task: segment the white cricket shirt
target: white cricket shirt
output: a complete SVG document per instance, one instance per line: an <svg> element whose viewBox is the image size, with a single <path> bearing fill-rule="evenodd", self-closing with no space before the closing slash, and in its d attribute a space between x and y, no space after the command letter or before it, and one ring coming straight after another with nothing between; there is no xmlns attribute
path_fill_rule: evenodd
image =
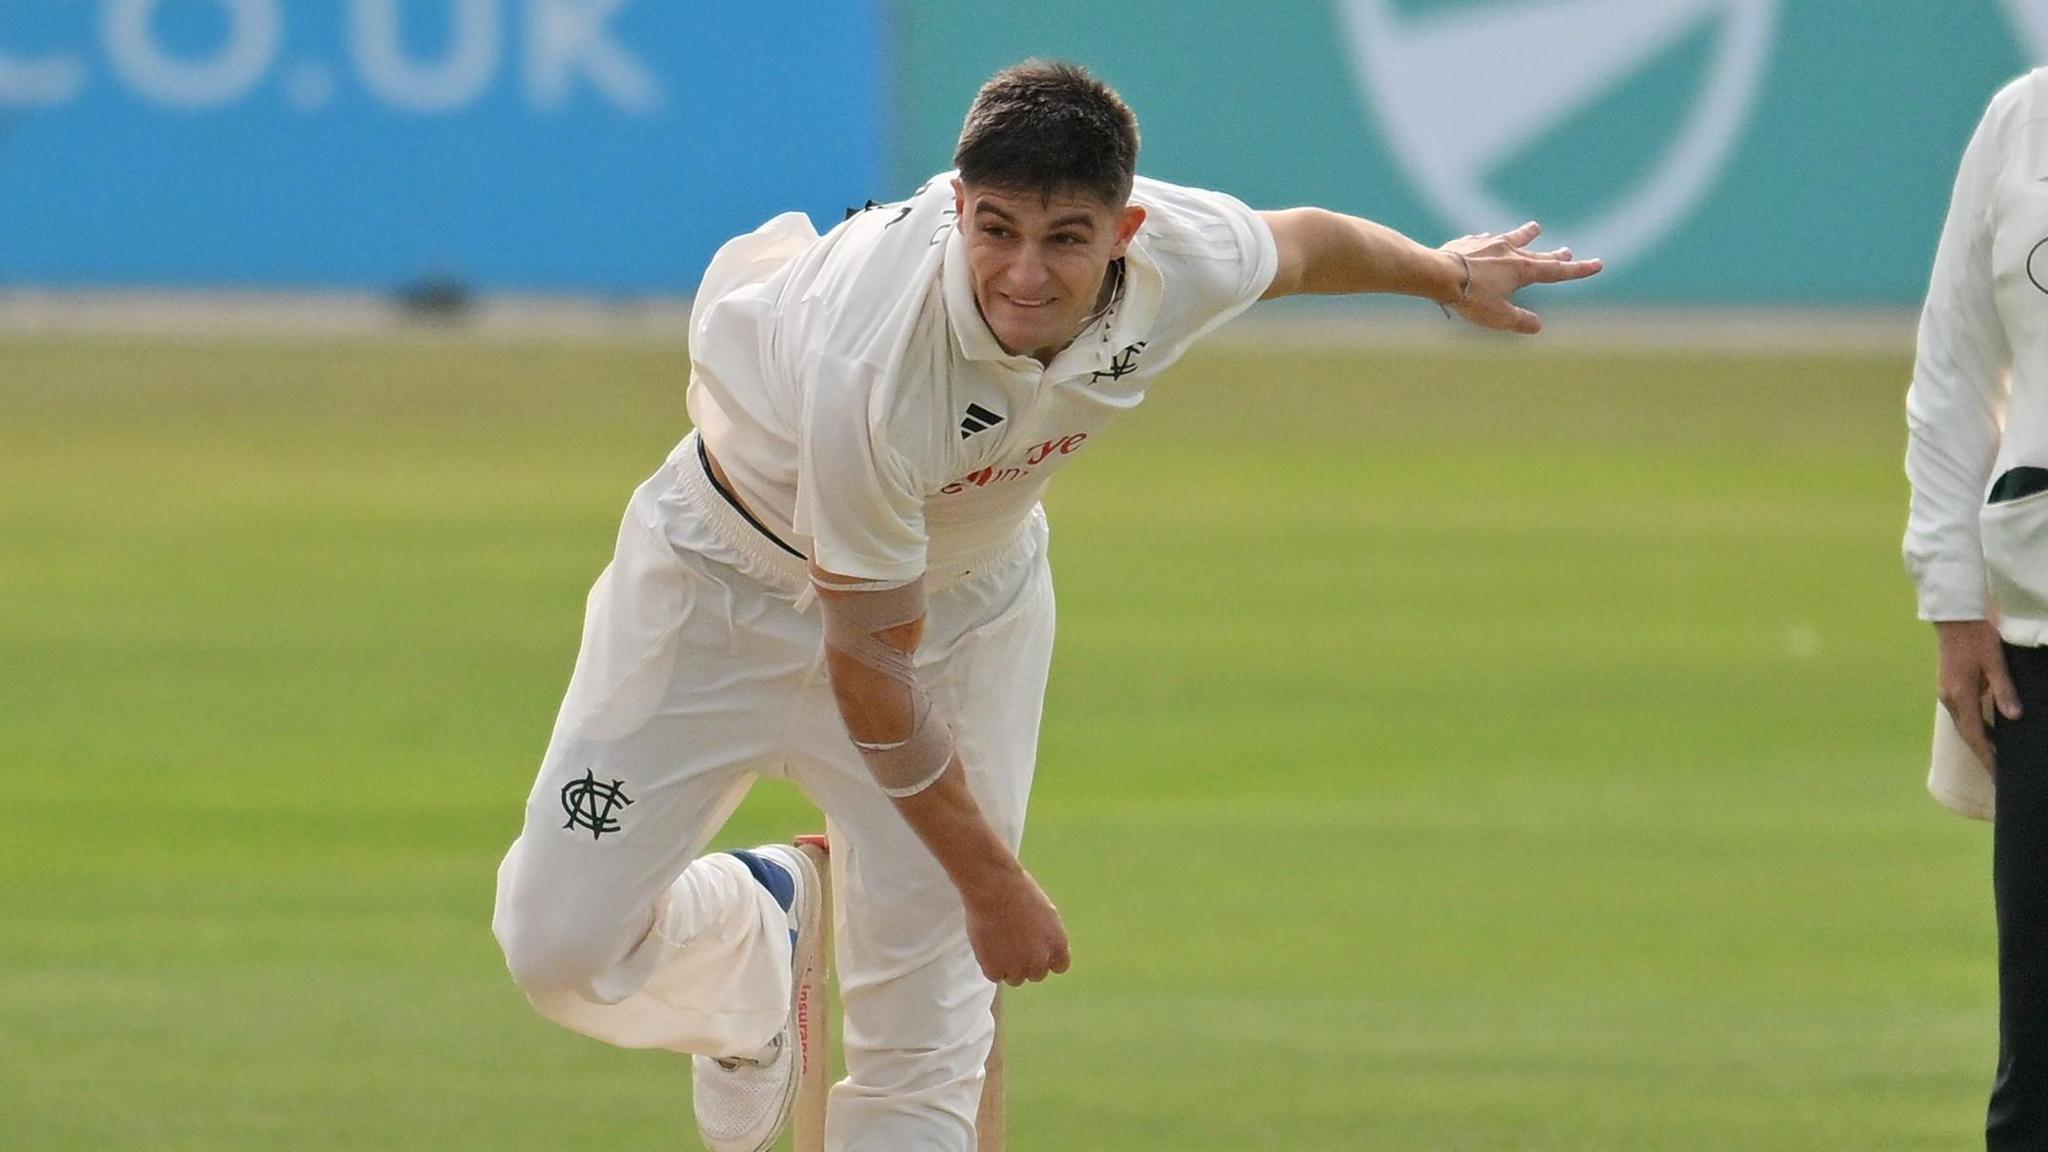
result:
<svg viewBox="0 0 2048 1152"><path fill-rule="evenodd" d="M1914 375L1907 402L1910 435L1905 464L1913 492L1903 552L1918 589L1920 617L1929 621L1997 618L2003 638L2019 645L2048 645L2048 492L1987 504L1995 478L2018 466L2048 468L2048 70L2037 70L2011 83L1993 98L1962 159L1922 313Z"/></svg>
<svg viewBox="0 0 2048 1152"><path fill-rule="evenodd" d="M1127 255L1123 282L1108 312L1046 366L1003 351L976 306L947 172L935 177L906 200L861 211L820 238L801 214L784 214L719 249L692 309L689 414L739 496L772 532L826 570L865 580L905 580L954 567L999 547L1021 529L1054 472L1086 450L1108 419L1142 402L1150 380L1177 360L1193 341L1256 302L1278 272L1272 232L1254 211L1230 196L1139 178L1132 197L1148 214Z"/></svg>

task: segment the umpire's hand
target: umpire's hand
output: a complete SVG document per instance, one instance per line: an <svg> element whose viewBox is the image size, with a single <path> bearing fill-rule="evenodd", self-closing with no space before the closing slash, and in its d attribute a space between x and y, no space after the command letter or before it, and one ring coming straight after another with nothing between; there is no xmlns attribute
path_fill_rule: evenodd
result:
<svg viewBox="0 0 2048 1152"><path fill-rule="evenodd" d="M1951 716L1961 736L1987 769L1996 770L1996 754L1987 727L1996 715L2015 721L2022 715L2019 699L2006 667L1998 633L1990 622L1982 620L1936 622L1939 647L1938 698Z"/></svg>

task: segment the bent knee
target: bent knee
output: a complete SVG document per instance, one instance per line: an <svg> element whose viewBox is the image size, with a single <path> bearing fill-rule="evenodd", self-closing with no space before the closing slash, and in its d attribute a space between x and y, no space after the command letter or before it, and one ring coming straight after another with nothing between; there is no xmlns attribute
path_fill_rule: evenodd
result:
<svg viewBox="0 0 2048 1152"><path fill-rule="evenodd" d="M599 946L590 936L557 930L524 916L509 918L501 914L494 923L494 930L513 980L530 995L568 991L588 996L601 975L615 963L614 949Z"/></svg>
<svg viewBox="0 0 2048 1152"><path fill-rule="evenodd" d="M527 882L512 877L501 886L493 919L493 931L514 981L531 997L567 991L591 999L602 977L616 965L630 942L621 940L618 925L596 919L587 899L563 885Z"/></svg>

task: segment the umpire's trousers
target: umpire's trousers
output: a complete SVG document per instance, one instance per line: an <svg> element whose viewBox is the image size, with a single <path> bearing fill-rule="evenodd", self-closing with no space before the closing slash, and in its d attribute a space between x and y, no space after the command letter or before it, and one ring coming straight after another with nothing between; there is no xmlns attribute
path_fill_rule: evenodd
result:
<svg viewBox="0 0 2048 1152"><path fill-rule="evenodd" d="M2022 704L2022 719L1996 722L1992 733L1997 753L1993 878L1996 903L2000 1012L2000 1055L1988 1112L1987 1147L1993 1152L2048 1152L2048 649L2005 646L2005 656Z"/></svg>

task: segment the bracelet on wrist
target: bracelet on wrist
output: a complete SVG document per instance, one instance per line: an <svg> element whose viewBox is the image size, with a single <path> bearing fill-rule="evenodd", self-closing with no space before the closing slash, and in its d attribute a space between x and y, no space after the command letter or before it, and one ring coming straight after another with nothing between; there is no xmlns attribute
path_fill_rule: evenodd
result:
<svg viewBox="0 0 2048 1152"><path fill-rule="evenodd" d="M1445 302L1439 302L1439 307L1448 319L1451 315L1451 305L1466 303L1472 283L1472 269L1469 259L1462 253L1453 251L1452 254L1460 261L1462 272L1462 280L1455 299Z"/></svg>

